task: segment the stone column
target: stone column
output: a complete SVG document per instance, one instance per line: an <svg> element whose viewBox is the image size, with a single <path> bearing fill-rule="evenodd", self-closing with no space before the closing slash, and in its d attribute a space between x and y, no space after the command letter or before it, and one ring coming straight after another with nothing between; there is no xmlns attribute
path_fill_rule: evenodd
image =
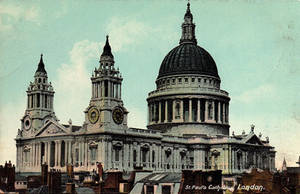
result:
<svg viewBox="0 0 300 194"><path fill-rule="evenodd" d="M205 117L204 121L207 122L208 120L208 101L209 100L205 99Z"/></svg>
<svg viewBox="0 0 300 194"><path fill-rule="evenodd" d="M47 156L47 163L50 167L51 152L51 141L47 142L48 147Z"/></svg>
<svg viewBox="0 0 300 194"><path fill-rule="evenodd" d="M140 144L137 145L137 151L136 149L137 155L137 159L136 160L137 166L140 166L141 162L140 158L141 156L140 157L141 153L140 155L141 149L140 148Z"/></svg>
<svg viewBox="0 0 300 194"><path fill-rule="evenodd" d="M149 103L148 105L148 124L152 123L151 122L151 107Z"/></svg>
<svg viewBox="0 0 300 194"><path fill-rule="evenodd" d="M123 154L124 152L123 157L124 155L123 162L124 163L123 168L124 170L128 170L128 165L129 167L128 163L130 160L130 156L129 145L126 141L126 143L124 143L124 150Z"/></svg>
<svg viewBox="0 0 300 194"><path fill-rule="evenodd" d="M37 145L37 160L36 161L38 162L36 163L38 167L40 166L41 154L41 144L40 141Z"/></svg>
<svg viewBox="0 0 300 194"><path fill-rule="evenodd" d="M95 98L95 83L93 83L92 86L92 97Z"/></svg>
<svg viewBox="0 0 300 194"><path fill-rule="evenodd" d="M235 156L236 152L233 148L231 154L232 161L231 165L232 163L232 172L234 173L236 169L236 160Z"/></svg>
<svg viewBox="0 0 300 194"><path fill-rule="evenodd" d="M172 121L176 120L175 119L175 117L176 107L175 109L176 105L174 98L172 101Z"/></svg>
<svg viewBox="0 0 300 194"><path fill-rule="evenodd" d="M112 82L108 81L108 97L111 97L111 83Z"/></svg>
<svg viewBox="0 0 300 194"><path fill-rule="evenodd" d="M152 168L152 152L153 148L152 150L152 145L150 145L149 152L149 161L148 166L151 170Z"/></svg>
<svg viewBox="0 0 300 194"><path fill-rule="evenodd" d="M228 173L232 173L232 150L231 146L229 146L228 155Z"/></svg>
<svg viewBox="0 0 300 194"><path fill-rule="evenodd" d="M119 88L120 90L119 92L120 96L120 100L121 98L122 90L121 85L121 83Z"/></svg>
<svg viewBox="0 0 300 194"><path fill-rule="evenodd" d="M89 149L88 144L89 143L85 142L85 165L86 169L89 164L89 160L88 162L89 156Z"/></svg>
<svg viewBox="0 0 300 194"><path fill-rule="evenodd" d="M223 116L222 114L223 118L223 123L226 123L225 118L225 103L221 104L223 105Z"/></svg>
<svg viewBox="0 0 300 194"><path fill-rule="evenodd" d="M34 166L35 152L35 144L33 143L31 143L31 148L30 152L31 150L30 157L30 166L33 167Z"/></svg>
<svg viewBox="0 0 300 194"><path fill-rule="evenodd" d="M200 119L200 109L201 111L200 103L200 99L197 99L197 122L198 122L202 121Z"/></svg>
<svg viewBox="0 0 300 194"><path fill-rule="evenodd" d="M159 170L162 169L162 152L161 145L158 145L158 161L159 165L158 163L158 168Z"/></svg>
<svg viewBox="0 0 300 194"><path fill-rule="evenodd" d="M68 141L65 141L65 145L64 143L65 146L64 157L64 165L65 167L68 163Z"/></svg>
<svg viewBox="0 0 300 194"><path fill-rule="evenodd" d="M97 145L98 145L97 148L96 161L98 161L102 163L102 167L104 164L103 163L103 159L102 154L104 151L103 146L101 145L103 145L101 140L100 140Z"/></svg>
<svg viewBox="0 0 300 194"><path fill-rule="evenodd" d="M216 117L215 119L215 103L213 99L212 104L212 111L211 109L212 113L212 121L215 121Z"/></svg>
<svg viewBox="0 0 300 194"><path fill-rule="evenodd" d="M158 105L159 107L158 114L159 112L158 117L158 123L161 123L161 101L159 101L159 105Z"/></svg>
<svg viewBox="0 0 300 194"><path fill-rule="evenodd" d="M36 157L36 150L35 143L32 143L32 154L31 158L32 156L31 161L31 166L33 167L37 164L35 163Z"/></svg>
<svg viewBox="0 0 300 194"><path fill-rule="evenodd" d="M168 102L166 99L165 104L165 121L163 122L168 122Z"/></svg>
<svg viewBox="0 0 300 194"><path fill-rule="evenodd" d="M184 116L183 103L183 99L181 99L180 104L180 114L181 122L185 121L184 120Z"/></svg>
<svg viewBox="0 0 300 194"><path fill-rule="evenodd" d="M217 121L219 123L221 123L221 105L220 101L216 102L218 103L218 108Z"/></svg>
<svg viewBox="0 0 300 194"><path fill-rule="evenodd" d="M189 99L189 122L192 122L192 99Z"/></svg>
<svg viewBox="0 0 300 194"><path fill-rule="evenodd" d="M107 159L108 163L107 165L109 170L110 169L112 168L112 154L111 156L112 152L112 143L109 139L107 143L108 147L107 151L108 153L108 161Z"/></svg>

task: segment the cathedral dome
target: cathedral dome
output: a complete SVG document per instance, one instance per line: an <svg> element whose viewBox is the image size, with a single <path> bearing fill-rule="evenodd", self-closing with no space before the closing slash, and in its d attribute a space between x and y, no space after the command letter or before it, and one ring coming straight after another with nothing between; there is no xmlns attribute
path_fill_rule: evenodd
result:
<svg viewBox="0 0 300 194"><path fill-rule="evenodd" d="M165 76L175 75L182 74L200 74L213 76L219 78L217 67L215 61L207 51L193 42L186 42L188 43L183 43L176 47L171 50L166 56L162 62L159 72L158 78Z"/></svg>

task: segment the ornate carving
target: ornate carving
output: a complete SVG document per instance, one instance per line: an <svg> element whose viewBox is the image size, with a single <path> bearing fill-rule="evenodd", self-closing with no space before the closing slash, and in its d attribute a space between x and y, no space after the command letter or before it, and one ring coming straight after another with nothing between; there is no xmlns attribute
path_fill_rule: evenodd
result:
<svg viewBox="0 0 300 194"><path fill-rule="evenodd" d="M60 129L51 125L47 130L46 132L49 134L52 134L63 133L63 130Z"/></svg>

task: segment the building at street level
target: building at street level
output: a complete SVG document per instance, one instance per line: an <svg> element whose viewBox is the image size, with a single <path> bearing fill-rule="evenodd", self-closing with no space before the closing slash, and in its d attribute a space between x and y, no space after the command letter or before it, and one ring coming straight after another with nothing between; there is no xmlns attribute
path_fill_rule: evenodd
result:
<svg viewBox="0 0 300 194"><path fill-rule="evenodd" d="M115 68L115 62L107 36L99 64L96 67L91 78L92 90L91 98L84 111L85 120L82 126L74 126L71 120L66 124L61 124L55 115L53 106L54 96L54 90L48 77L42 55L32 82L28 85L27 94L27 107L21 121L21 127L16 138L17 154L17 172L40 172L41 164L46 163L51 167L65 171L66 164L73 164L75 172L91 171L96 168L96 163L101 162L104 170L117 169L123 171L131 171L136 167L140 167L157 172L180 172L184 169L211 170L221 170L225 176L237 175L253 167L264 169L275 170L275 150L269 143L269 139L255 134L253 125L247 132L237 135L229 133L229 106L230 98L228 92L221 89L221 81L215 61L208 52L197 44L192 14L189 3L181 26L182 34L178 46L172 49L162 61L156 81L156 90L150 92L147 99L148 107L148 124L146 129L133 128L127 127L127 117L130 116L122 100L122 78L119 69Z"/></svg>

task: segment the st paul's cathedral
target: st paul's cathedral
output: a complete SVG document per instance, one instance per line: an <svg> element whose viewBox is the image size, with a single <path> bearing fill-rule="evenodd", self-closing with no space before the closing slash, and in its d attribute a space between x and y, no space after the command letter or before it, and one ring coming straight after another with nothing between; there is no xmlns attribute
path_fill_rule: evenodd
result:
<svg viewBox="0 0 300 194"><path fill-rule="evenodd" d="M275 170L275 150L269 143L268 137L264 138L254 133L254 126L247 132L237 135L229 133L229 94L220 87L221 81L215 61L205 49L197 45L193 18L189 3L181 26L182 34L178 45L169 52L162 61L156 81L156 90L149 92L147 100L148 108L148 124L146 129L133 128L127 127L127 119L129 113L122 100L122 77L119 70L115 66L115 62L109 42L108 36L97 66L91 78L92 90L91 98L84 112L85 120L82 126L74 126L71 120L66 124L61 124L55 114L53 105L54 97L54 89L49 81L42 55L32 81L29 85L27 91L27 107L24 115L21 119L21 126L16 137L17 157L16 172L40 172L41 164L45 163L64 172L67 164L73 164L75 172L88 172L97 168L96 164L101 162L105 171L115 169L126 172L131 171L138 167L155 172L180 172L185 169L202 170L222 170L222 174L228 177L237 175L251 168Z"/></svg>

